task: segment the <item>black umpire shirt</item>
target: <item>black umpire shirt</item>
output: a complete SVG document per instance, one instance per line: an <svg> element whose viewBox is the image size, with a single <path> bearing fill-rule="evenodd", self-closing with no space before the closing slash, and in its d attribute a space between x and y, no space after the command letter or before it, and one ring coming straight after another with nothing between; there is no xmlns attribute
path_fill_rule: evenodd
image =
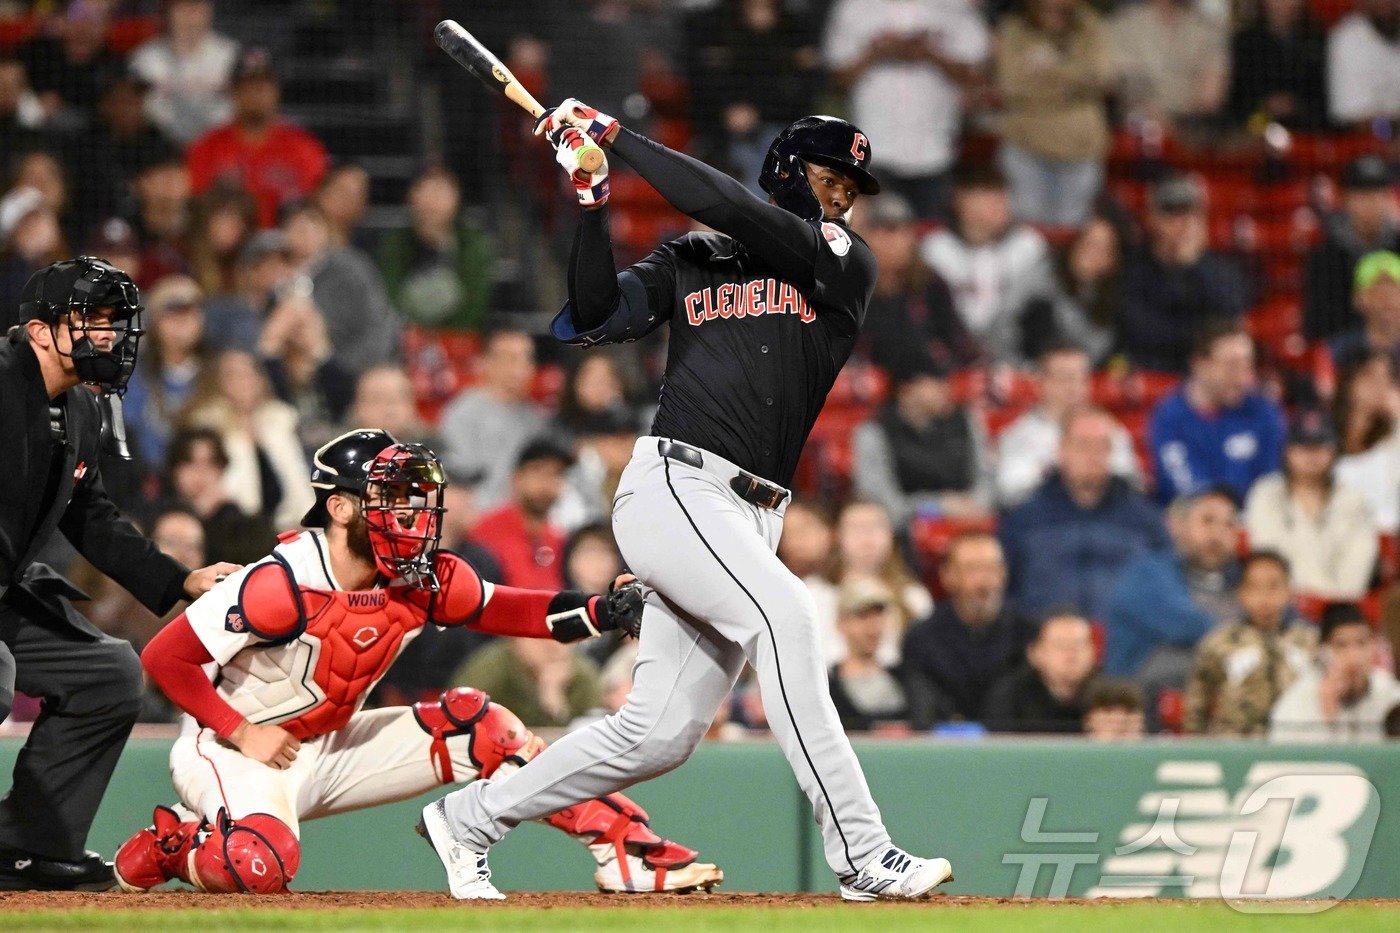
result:
<svg viewBox="0 0 1400 933"><path fill-rule="evenodd" d="M35 557L57 529L96 567L119 583L155 614L163 615L186 595L182 587L190 570L161 552L120 514L103 489L99 468L101 417L99 402L89 389L78 385L50 402L33 348L26 342L15 343L0 338L0 441L4 450L5 475L0 485L0 599L12 586L26 591L47 609L93 636L100 633L59 598L87 599L81 591ZM57 431L51 413L59 415Z"/></svg>
<svg viewBox="0 0 1400 933"><path fill-rule="evenodd" d="M663 246L615 277L605 207L584 212L570 263L570 301L553 322L554 336L582 346L634 340L668 321L672 322L665 378L651 434L683 441L718 454L755 475L789 487L803 446L837 374L851 353L875 284L876 264L868 246L842 222L807 221L755 197L728 175L623 129L612 148L676 208L721 233L690 233Z"/></svg>

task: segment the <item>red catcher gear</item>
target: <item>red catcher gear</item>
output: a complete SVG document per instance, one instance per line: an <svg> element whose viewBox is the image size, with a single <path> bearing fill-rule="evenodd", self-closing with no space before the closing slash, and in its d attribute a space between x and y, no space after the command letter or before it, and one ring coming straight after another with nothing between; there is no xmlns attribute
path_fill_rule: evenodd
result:
<svg viewBox="0 0 1400 933"><path fill-rule="evenodd" d="M287 825L275 817L264 813L254 813L232 821L222 808L191 859L190 882L203 891L214 893L240 893L270 894L285 891L299 867L300 855L299 841Z"/></svg>
<svg viewBox="0 0 1400 933"><path fill-rule="evenodd" d="M114 860L114 867L119 886L127 892L143 892L176 878L188 880L187 861L199 835L200 825L198 821L181 821L175 811L167 807L157 806L154 811L151 826L136 833L119 849Z"/></svg>
<svg viewBox="0 0 1400 933"><path fill-rule="evenodd" d="M437 702L418 702L413 708L416 721L431 737L430 754L442 784L453 783L458 779L454 772L446 739L469 734L468 753L482 778L490 778L505 761L523 765L527 759L519 754L535 737L515 715L504 707L491 702L488 695L474 688L458 687L444 692Z"/></svg>
<svg viewBox="0 0 1400 933"><path fill-rule="evenodd" d="M573 836L582 837L588 845L614 844L621 864L626 865L626 854L640 855L653 869L667 869L681 867L694 861L699 853L672 841L661 838L650 829L648 813L621 793L615 793L558 811L544 822Z"/></svg>

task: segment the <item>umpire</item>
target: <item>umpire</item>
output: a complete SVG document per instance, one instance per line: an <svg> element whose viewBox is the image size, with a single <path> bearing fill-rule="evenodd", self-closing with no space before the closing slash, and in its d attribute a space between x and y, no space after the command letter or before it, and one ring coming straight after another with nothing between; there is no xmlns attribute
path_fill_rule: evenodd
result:
<svg viewBox="0 0 1400 933"><path fill-rule="evenodd" d="M50 265L31 276L21 295L18 323L0 343L0 444L5 448L5 474L0 486L0 720L9 714L15 689L42 699L41 711L18 758L11 788L0 804L0 889L102 890L116 882L109 862L85 848L87 834L138 711L143 682L138 657L129 644L102 633L69 602L88 597L51 568L34 560L57 530L84 556L160 616L181 600L200 595L237 565L216 565L192 572L162 552L121 516L103 488L98 465L105 419L98 395L121 394L134 367L141 331L138 291L127 274L98 259L83 257Z"/></svg>

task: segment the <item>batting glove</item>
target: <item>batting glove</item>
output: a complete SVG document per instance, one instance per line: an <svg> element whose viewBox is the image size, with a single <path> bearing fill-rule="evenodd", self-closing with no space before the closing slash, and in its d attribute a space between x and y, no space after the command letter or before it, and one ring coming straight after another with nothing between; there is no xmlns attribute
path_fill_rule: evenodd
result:
<svg viewBox="0 0 1400 933"><path fill-rule="evenodd" d="M586 209L599 208L608 201L610 190L606 157L598 169L591 174L578 167L577 152L586 139L579 130L571 126L567 126L549 136L556 150L556 160L568 175L581 206Z"/></svg>
<svg viewBox="0 0 1400 933"><path fill-rule="evenodd" d="M535 135L551 134L558 129L565 126L572 126L589 136L597 145L604 146L611 144L621 125L616 119L582 103L578 99L569 98L538 120L534 131Z"/></svg>

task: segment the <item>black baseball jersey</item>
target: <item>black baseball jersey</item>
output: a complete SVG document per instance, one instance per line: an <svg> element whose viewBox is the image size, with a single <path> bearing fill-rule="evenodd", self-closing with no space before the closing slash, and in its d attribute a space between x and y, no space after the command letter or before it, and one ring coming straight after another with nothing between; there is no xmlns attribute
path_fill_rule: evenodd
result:
<svg viewBox="0 0 1400 933"><path fill-rule="evenodd" d="M615 278L611 293L591 309L579 308L610 283L588 280L580 267L571 277L571 301L554 321L555 336L581 345L634 340L670 320L671 332L663 385L652 433L707 449L766 479L789 486L805 441L836 377L851 353L873 289L877 267L868 246L843 223L804 221L749 194L741 185L709 167L624 131L614 147L674 205L718 229L736 234L692 233L665 244ZM605 260L587 253L606 238L606 211L585 212L573 265ZM609 250L605 265L612 280Z"/></svg>

